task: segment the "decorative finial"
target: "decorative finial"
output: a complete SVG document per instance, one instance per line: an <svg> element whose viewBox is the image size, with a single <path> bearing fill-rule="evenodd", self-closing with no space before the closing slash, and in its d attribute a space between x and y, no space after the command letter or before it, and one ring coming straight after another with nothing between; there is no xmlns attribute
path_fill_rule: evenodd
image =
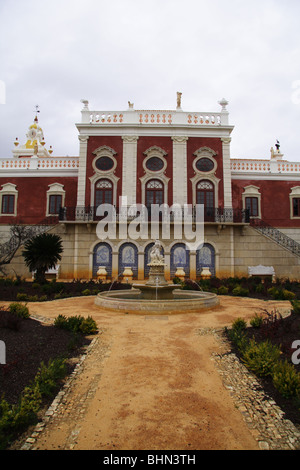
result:
<svg viewBox="0 0 300 470"><path fill-rule="evenodd" d="M221 101L219 101L219 103L222 107L222 112L225 111L225 112L227 111L226 106L230 103L224 98L223 97Z"/></svg>
<svg viewBox="0 0 300 470"><path fill-rule="evenodd" d="M81 102L82 103L84 104L83 110L89 110L88 106L89 102L88 100L84 99L82 99Z"/></svg>
<svg viewBox="0 0 300 470"><path fill-rule="evenodd" d="M38 122L37 114L40 113L39 106L40 105L36 105L35 108L35 112L34 110L35 114L35 118L34 121L37 122Z"/></svg>

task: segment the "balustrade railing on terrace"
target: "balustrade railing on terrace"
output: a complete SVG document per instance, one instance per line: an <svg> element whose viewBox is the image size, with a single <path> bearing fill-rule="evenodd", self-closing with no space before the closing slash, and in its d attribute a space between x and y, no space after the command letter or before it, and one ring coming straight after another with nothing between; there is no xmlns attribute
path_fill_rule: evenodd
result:
<svg viewBox="0 0 300 470"><path fill-rule="evenodd" d="M187 126L215 126L228 125L228 112L195 112L197 113L190 112L163 110L159 111L155 110L148 110L114 111L85 111L82 111L82 124L86 124L98 126L119 125L134 125L138 126L145 125L149 126L153 125L166 126L174 125Z"/></svg>
<svg viewBox="0 0 300 470"><path fill-rule="evenodd" d="M204 208L204 222L219 223L238 223L247 224L250 222L248 210L225 208ZM76 221L81 222L88 222L99 221L109 214L100 215L102 216L97 215L97 206L88 206L86 207L63 207L60 209L59 220L61 222L72 222ZM168 208L164 212L159 212L159 220L165 219L166 221L169 215L171 222L183 220L185 214L183 209L176 210L176 213L170 212ZM114 207L116 219L116 221L121 221L125 213L126 215L128 223L129 222L139 216L139 213L132 213L131 210L132 206L129 208L122 208L122 212L118 207ZM144 206L146 211L145 218L149 220L153 220L155 216L155 211L151 212L151 209ZM192 207L192 213L187 212L187 215L191 216L193 222L197 222L196 213L196 209Z"/></svg>
<svg viewBox="0 0 300 470"><path fill-rule="evenodd" d="M66 169L78 169L79 165L79 157L55 157L43 158L25 157L23 158L18 158L0 159L0 171L11 170L33 170L37 169L44 170L50 170L57 169L61 170Z"/></svg>

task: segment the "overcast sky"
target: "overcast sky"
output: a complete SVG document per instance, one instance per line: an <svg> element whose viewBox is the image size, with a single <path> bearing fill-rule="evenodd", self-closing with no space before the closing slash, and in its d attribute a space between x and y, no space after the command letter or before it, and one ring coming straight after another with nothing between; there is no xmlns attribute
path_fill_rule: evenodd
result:
<svg viewBox="0 0 300 470"><path fill-rule="evenodd" d="M128 101L134 102L135 109L176 109L176 91L182 92L182 107L184 111L220 111L218 101L224 97L229 101L230 123L235 126L232 136L231 153L232 158L268 158L277 138L286 159L300 162L299 134L300 126L300 0L254 0L247 2L240 0L57 0L0 0L0 157L10 157L15 138L24 143L27 129L34 117L35 104L40 106L39 122L44 131L46 147L53 146L55 155L78 155L79 147L75 123L81 120L82 99L88 99L92 110L126 110Z"/></svg>

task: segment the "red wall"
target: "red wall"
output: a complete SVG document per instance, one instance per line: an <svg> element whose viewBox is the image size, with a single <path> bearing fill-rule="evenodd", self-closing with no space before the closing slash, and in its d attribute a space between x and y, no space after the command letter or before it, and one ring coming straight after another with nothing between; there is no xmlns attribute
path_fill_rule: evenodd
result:
<svg viewBox="0 0 300 470"><path fill-rule="evenodd" d="M62 184L66 192L65 199L65 206L75 207L77 198L77 177L17 177L13 178L9 177L2 177L0 180L0 186L6 183L10 183L15 184L18 192L17 209L17 217L3 216L0 215L0 223L5 224L25 223L32 224L38 223L46 218L47 193L50 184L57 183Z"/></svg>
<svg viewBox="0 0 300 470"><path fill-rule="evenodd" d="M232 188L233 208L242 208L242 195L246 186L252 185L258 187L261 194L261 215L263 220L273 226L278 227L300 227L300 219L290 219L290 199L289 197L292 187L299 186L299 182L293 181L274 181L250 180L232 180Z"/></svg>

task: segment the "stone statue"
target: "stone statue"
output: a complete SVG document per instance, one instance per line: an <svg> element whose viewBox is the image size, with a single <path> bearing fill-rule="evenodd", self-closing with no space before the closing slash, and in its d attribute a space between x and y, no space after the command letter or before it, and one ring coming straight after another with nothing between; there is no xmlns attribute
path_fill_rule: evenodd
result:
<svg viewBox="0 0 300 470"><path fill-rule="evenodd" d="M150 253L150 259L151 264L163 264L164 262L164 258L162 254L161 255L162 246L159 240L156 240L153 247L151 248Z"/></svg>
<svg viewBox="0 0 300 470"><path fill-rule="evenodd" d="M177 108L179 108L180 110L181 106L181 98L182 94L181 92L177 92Z"/></svg>
<svg viewBox="0 0 300 470"><path fill-rule="evenodd" d="M278 140L276 142L275 148L276 147L278 153L280 153L280 144Z"/></svg>

